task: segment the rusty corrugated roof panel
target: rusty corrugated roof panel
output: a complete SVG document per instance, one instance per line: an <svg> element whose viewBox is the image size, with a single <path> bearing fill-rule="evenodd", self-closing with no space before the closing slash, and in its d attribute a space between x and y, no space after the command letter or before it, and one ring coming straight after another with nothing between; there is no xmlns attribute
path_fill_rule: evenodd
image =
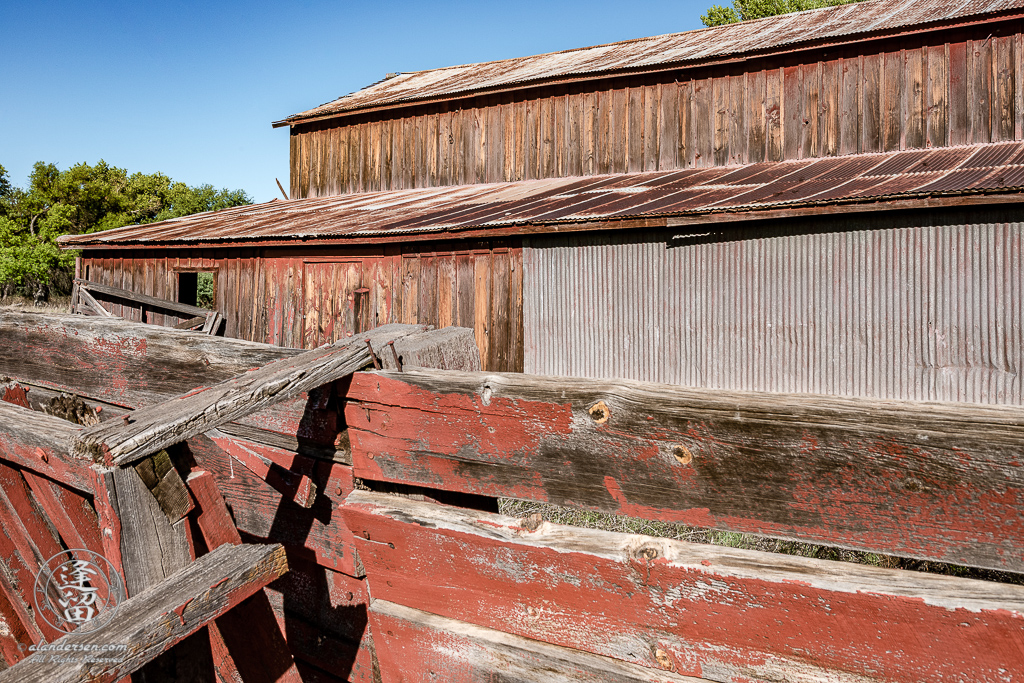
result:
<svg viewBox="0 0 1024 683"><path fill-rule="evenodd" d="M517 86L559 78L588 76L618 71L656 68L801 44L980 16L1024 8L1024 0L871 0L866 2L794 13L722 26L539 55L400 74L315 108L293 115L274 125L282 125L362 109L437 98L465 95L475 91Z"/></svg>
<svg viewBox="0 0 1024 683"><path fill-rule="evenodd" d="M462 230L485 230L490 234L515 233L523 224L557 231L559 224L680 215L698 215L725 212L756 212L783 207L808 207L890 199L898 201L927 196L975 194L981 192L1020 192L1024 201L1024 142L1006 142L929 151L877 153L808 161L792 161L693 171L669 171L362 193L265 203L61 239L63 246L80 247L107 245L272 242L322 238L353 239L431 232L442 238L457 238Z"/></svg>

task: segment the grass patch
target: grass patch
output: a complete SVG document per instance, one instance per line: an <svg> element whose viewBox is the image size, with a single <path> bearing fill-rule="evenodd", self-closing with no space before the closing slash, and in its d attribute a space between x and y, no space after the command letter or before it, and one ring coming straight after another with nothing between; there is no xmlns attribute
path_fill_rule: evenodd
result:
<svg viewBox="0 0 1024 683"><path fill-rule="evenodd" d="M660 537L689 542L859 564L1024 585L1024 575L915 559L772 538L742 533L704 529L678 524L653 521L625 516L513 499L499 499L499 511L504 515L521 518L538 513L543 520L554 523L601 530Z"/></svg>

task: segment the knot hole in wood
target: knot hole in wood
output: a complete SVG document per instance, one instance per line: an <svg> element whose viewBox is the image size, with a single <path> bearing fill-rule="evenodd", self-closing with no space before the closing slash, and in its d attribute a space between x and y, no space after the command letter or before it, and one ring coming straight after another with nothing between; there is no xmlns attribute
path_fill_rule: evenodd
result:
<svg viewBox="0 0 1024 683"><path fill-rule="evenodd" d="M693 457L691 451L685 446L680 444L673 447L673 455L681 465L689 465L692 461Z"/></svg>
<svg viewBox="0 0 1024 683"><path fill-rule="evenodd" d="M587 411L596 424L605 424L610 417L610 410L605 402L602 400L592 406Z"/></svg>

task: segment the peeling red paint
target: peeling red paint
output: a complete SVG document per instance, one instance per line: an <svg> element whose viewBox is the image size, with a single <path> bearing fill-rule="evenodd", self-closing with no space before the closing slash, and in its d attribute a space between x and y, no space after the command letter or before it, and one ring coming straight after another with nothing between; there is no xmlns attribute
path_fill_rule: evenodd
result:
<svg viewBox="0 0 1024 683"><path fill-rule="evenodd" d="M378 543L358 542L374 597L533 639L613 657L654 668L661 667L654 651L623 650L622 643L657 641L683 674L700 676L704 670L769 671L776 666L816 667L820 671L840 671L883 680L1002 681L1024 676L1024 635L1019 614L997 609L977 611L930 604L918 597L821 587L799 579L769 580L730 574L725 566L695 568L658 559L652 562L616 561L575 549L541 547L524 541L497 539L482 530L479 534L425 527L370 505L342 508L351 528L369 531ZM491 523L514 530L508 519L494 516Z"/></svg>

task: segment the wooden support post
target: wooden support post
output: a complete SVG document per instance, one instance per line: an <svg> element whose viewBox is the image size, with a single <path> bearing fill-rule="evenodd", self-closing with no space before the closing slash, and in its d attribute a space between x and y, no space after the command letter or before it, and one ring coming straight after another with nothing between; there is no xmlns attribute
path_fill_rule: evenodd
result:
<svg viewBox="0 0 1024 683"><path fill-rule="evenodd" d="M155 658L215 619L225 614L288 570L283 548L278 545L248 545L244 546L223 546L119 605L115 620L94 632L82 635L70 634L52 643L46 651L38 652L0 675L0 683L79 683L86 680L104 683L116 681L141 669ZM55 655L67 657L84 652L91 653L93 659L111 660L89 662L85 656L73 658L72 662L60 662ZM101 651L100 647L125 645L125 650ZM74 650L63 650L64 645L76 646ZM95 652L88 650L91 646L97 647Z"/></svg>
<svg viewBox="0 0 1024 683"><path fill-rule="evenodd" d="M223 681L238 680L248 683L265 683L301 681L290 651L265 593L261 591L253 595L230 612L217 619L209 628L210 641L214 667ZM194 469L185 480L195 500L198 513L196 519L205 547L212 549L225 545L241 545L242 541L216 485L214 478L209 472Z"/></svg>
<svg viewBox="0 0 1024 683"><path fill-rule="evenodd" d="M187 476L186 484L195 501L198 512L196 519L204 541L208 549L212 550L224 544L240 545L242 540L226 506L225 502L216 485L215 478L209 471L195 470Z"/></svg>

